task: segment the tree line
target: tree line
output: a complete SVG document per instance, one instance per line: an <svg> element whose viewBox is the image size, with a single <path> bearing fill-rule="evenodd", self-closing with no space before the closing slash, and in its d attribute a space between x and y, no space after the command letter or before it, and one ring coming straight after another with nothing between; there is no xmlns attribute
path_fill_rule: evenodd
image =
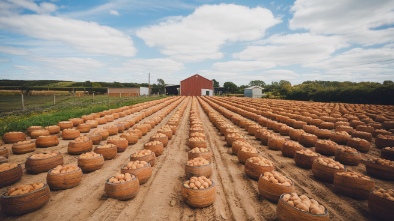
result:
<svg viewBox="0 0 394 221"><path fill-rule="evenodd" d="M308 101L327 102L361 103L362 104L394 104L394 82L390 80L387 80L382 83L372 82L362 82L356 83L347 81L343 82L335 81L306 81L297 85L291 85L290 81L283 80L276 82L271 82L271 84L266 84L264 81L256 80L251 82L247 85L238 86L232 82L226 82L222 85L227 93L236 94L243 94L245 88L252 86L259 86L264 88L263 92L267 98L273 98Z"/></svg>

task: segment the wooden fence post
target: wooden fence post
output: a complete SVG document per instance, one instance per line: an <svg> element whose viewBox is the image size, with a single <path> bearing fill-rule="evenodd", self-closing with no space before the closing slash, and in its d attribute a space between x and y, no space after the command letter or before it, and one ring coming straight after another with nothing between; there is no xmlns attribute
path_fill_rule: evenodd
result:
<svg viewBox="0 0 394 221"><path fill-rule="evenodd" d="M24 101L24 96L22 92L21 94L21 98L22 106L22 110L25 110Z"/></svg>

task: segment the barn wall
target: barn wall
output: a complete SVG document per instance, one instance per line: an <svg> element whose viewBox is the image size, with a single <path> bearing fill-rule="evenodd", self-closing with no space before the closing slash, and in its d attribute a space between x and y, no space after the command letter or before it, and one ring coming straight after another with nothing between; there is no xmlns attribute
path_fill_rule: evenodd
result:
<svg viewBox="0 0 394 221"><path fill-rule="evenodd" d="M202 89L206 89L213 90L213 82L199 75L194 75L182 81L181 82L180 89L181 93L179 93L183 96L201 96L202 90Z"/></svg>

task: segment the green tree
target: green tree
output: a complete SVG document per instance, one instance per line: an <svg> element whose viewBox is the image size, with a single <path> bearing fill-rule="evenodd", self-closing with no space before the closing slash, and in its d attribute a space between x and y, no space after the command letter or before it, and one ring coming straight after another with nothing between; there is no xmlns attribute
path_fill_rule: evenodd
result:
<svg viewBox="0 0 394 221"><path fill-rule="evenodd" d="M236 85L232 82L225 82L223 86L226 90L228 93L236 93L238 88L237 85Z"/></svg>
<svg viewBox="0 0 394 221"><path fill-rule="evenodd" d="M211 81L213 81L214 87L220 87L219 82L214 79Z"/></svg>
<svg viewBox="0 0 394 221"><path fill-rule="evenodd" d="M263 87L267 84L263 81L261 80L252 80L254 81L250 81L249 86L258 86Z"/></svg>
<svg viewBox="0 0 394 221"><path fill-rule="evenodd" d="M394 82L391 80L385 80L383 83L384 86L394 85Z"/></svg>
<svg viewBox="0 0 394 221"><path fill-rule="evenodd" d="M159 95L160 94L164 94L165 92L165 83L163 79L157 79L158 84L157 84L159 92L158 90Z"/></svg>

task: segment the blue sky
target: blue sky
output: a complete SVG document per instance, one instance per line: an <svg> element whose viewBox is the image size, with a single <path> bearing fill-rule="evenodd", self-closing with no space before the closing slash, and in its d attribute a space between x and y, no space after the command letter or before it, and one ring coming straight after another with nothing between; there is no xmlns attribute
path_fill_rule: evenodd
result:
<svg viewBox="0 0 394 221"><path fill-rule="evenodd" d="M199 0L191 1L173 0L169 1L157 0L87 0L81 1L69 0L36 1L32 0L0 0L0 79L55 80L125 82L148 83L148 73L151 73L151 84L160 78L169 84L177 84L182 80L197 73L209 79L216 79L221 85L228 80L238 85L246 85L252 80L262 80L269 84L273 81L288 80L294 85L309 80L349 81L357 82L364 81L382 82L386 80L394 80L394 0L352 0L330 1L325 0L269 1L234 0L230 1Z"/></svg>

